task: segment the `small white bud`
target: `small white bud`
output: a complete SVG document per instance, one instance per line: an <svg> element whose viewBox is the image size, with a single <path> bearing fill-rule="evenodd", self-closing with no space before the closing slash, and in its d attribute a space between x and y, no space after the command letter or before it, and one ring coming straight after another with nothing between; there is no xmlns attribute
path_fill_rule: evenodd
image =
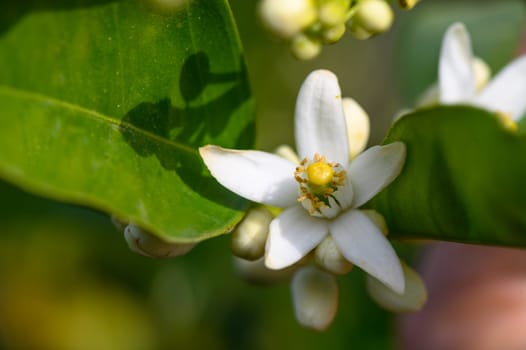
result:
<svg viewBox="0 0 526 350"><path fill-rule="evenodd" d="M318 0L318 17L320 21L324 26L331 27L336 26L345 22L350 5L350 0Z"/></svg>
<svg viewBox="0 0 526 350"><path fill-rule="evenodd" d="M477 57L474 57L472 63L475 81L476 90L479 92L486 86L490 79L491 75L491 70L485 61Z"/></svg>
<svg viewBox="0 0 526 350"><path fill-rule="evenodd" d="M269 210L263 207L257 207L259 208L250 209L243 220L238 226L232 235L231 244L231 249L234 255L247 260L255 260L261 258L264 254L266 241L268 235L270 222L272 221L273 217Z"/></svg>
<svg viewBox="0 0 526 350"><path fill-rule="evenodd" d="M295 57L301 60L308 60L313 58L317 56L321 52L322 44L318 39L309 37L309 36L302 34L297 34L292 40L290 44L290 48L292 52Z"/></svg>
<svg viewBox="0 0 526 350"><path fill-rule="evenodd" d="M399 294L393 291L375 278L368 276L366 283L368 292L374 301L386 309L395 312L414 312L420 310L427 300L427 293L425 285L418 273L401 261L406 285L404 294Z"/></svg>
<svg viewBox="0 0 526 350"><path fill-rule="evenodd" d="M317 11L314 0L262 0L260 8L260 13L265 25L277 35L285 39L289 39L296 35L304 29L308 27L316 21L317 17Z"/></svg>
<svg viewBox="0 0 526 350"><path fill-rule="evenodd" d="M324 29L321 34L322 34L322 39L325 44L331 44L335 43L340 40L343 35L345 34L346 28L345 23L341 23L334 26Z"/></svg>
<svg viewBox="0 0 526 350"><path fill-rule="evenodd" d="M331 236L329 235L317 246L314 252L314 258L317 265L321 268L331 273L341 275L346 274L352 270L353 264L344 258Z"/></svg>
<svg viewBox="0 0 526 350"><path fill-rule="evenodd" d="M356 12L352 18L349 30L359 39L365 39L373 35L379 34L384 32L390 28L394 19L393 11L387 2L383 0L362 0L358 5Z"/></svg>
<svg viewBox="0 0 526 350"><path fill-rule="evenodd" d="M281 145L273 152L277 155L283 158L293 162L296 164L300 164L300 159L291 147L287 145Z"/></svg>
<svg viewBox="0 0 526 350"><path fill-rule="evenodd" d="M370 209L364 209L366 210L361 210L363 214L367 215L370 220L379 228L382 233L386 236L388 235L388 227L386 223L385 218L381 214L374 210Z"/></svg>
<svg viewBox="0 0 526 350"><path fill-rule="evenodd" d="M129 224L124 231L124 235L129 248L134 252L148 257L157 258L169 258L187 254L197 243L168 243L132 224Z"/></svg>
<svg viewBox="0 0 526 350"><path fill-rule="evenodd" d="M368 139L369 139L370 129L369 117L365 111L356 101L351 98L343 98L342 101L343 108L347 129L351 159L363 151L367 145Z"/></svg>
<svg viewBox="0 0 526 350"><path fill-rule="evenodd" d="M339 288L335 277L331 274L324 272L312 267L306 267L297 271L293 277L291 286L292 298L295 316L300 325L307 328L320 331L327 329L333 321L338 308L339 298Z"/></svg>

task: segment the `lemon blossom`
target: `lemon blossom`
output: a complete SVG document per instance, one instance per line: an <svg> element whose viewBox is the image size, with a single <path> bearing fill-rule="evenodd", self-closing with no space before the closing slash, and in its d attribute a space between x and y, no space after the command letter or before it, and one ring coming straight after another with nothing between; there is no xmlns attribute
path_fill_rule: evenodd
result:
<svg viewBox="0 0 526 350"><path fill-rule="evenodd" d="M394 250L379 228L359 207L368 201L395 179L400 172L405 159L405 145L399 142L383 146L375 146L363 152L350 161L348 141L340 90L336 76L327 70L318 70L308 75L300 90L297 101L295 117L295 134L298 153L302 159L300 165L271 153L249 150L233 150L211 145L200 148L200 153L206 165L217 181L236 194L258 203L284 208L281 214L272 220L265 250L265 265L271 269L283 269L297 262L330 235L345 258L377 279L397 293L403 293L405 286L404 276L400 262Z"/></svg>
<svg viewBox="0 0 526 350"><path fill-rule="evenodd" d="M519 57L505 67L483 88L477 91L476 76L473 63L475 62L472 52L469 34L462 23L455 23L448 28L444 36L441 49L439 63L439 99L442 104L468 103L494 112L503 113L515 121L522 117L526 111L526 65L526 56Z"/></svg>

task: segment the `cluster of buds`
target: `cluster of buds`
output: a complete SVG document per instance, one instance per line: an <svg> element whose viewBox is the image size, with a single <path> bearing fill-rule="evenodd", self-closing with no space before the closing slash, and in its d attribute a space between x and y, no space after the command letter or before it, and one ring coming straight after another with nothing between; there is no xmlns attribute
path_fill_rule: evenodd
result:
<svg viewBox="0 0 526 350"><path fill-rule="evenodd" d="M340 40L347 30L358 39L365 39L384 32L391 27L394 17L393 11L387 0L261 0L260 13L265 25L279 37L289 42L292 53L299 59L307 60L313 58L319 54L324 44L331 44ZM416 5L419 0L399 0L400 8L409 9Z"/></svg>

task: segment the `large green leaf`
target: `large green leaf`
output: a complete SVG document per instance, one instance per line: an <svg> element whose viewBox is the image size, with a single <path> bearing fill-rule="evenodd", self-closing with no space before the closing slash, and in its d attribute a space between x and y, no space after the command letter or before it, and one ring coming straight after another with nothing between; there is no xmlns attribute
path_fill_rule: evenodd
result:
<svg viewBox="0 0 526 350"><path fill-rule="evenodd" d="M413 104L416 98L422 94L431 84L437 81L438 58L443 35L448 26L457 21L464 22L471 36L474 53L486 61L495 73L507 64L516 53L525 22L526 8L522 0L494 1L484 2L480 0L470 2L462 1L434 1L427 0L407 14L397 32L396 59L396 72L399 76L400 85L400 91L408 104Z"/></svg>
<svg viewBox="0 0 526 350"><path fill-rule="evenodd" d="M394 124L384 142L403 141L407 147L407 159L401 175L370 204L385 216L393 238L425 238L487 244L526 246L526 133L522 131L509 131L494 114L476 108L464 106L444 106L414 112L403 117Z"/></svg>
<svg viewBox="0 0 526 350"><path fill-rule="evenodd" d="M0 176L30 191L53 198L93 207L137 223L168 241L196 241L225 232L240 219L247 202L221 188L207 173L196 150L198 146L209 143L238 148L251 147L253 140L253 107L239 41L226 0L122 0L46 0L22 1L8 0L0 5L0 172Z"/></svg>

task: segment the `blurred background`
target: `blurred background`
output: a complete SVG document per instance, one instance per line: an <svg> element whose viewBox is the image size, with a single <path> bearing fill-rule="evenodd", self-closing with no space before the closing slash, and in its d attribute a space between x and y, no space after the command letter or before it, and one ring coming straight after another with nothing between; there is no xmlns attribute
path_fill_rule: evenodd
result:
<svg viewBox="0 0 526 350"><path fill-rule="evenodd" d="M363 275L357 268L349 275L340 278L340 308L334 324L324 334L303 330L294 319L288 282L265 287L250 285L239 278L232 266L228 235L201 243L186 256L170 260L153 260L130 252L121 233L115 229L106 215L91 210L41 199L0 181L0 350L85 350L228 349L347 349L396 349L396 328L393 316L376 306L366 295ZM372 131L370 144L380 143L397 111L412 106L417 96L436 80L436 69L441 37L446 27L456 20L464 20L471 32L476 54L486 60L495 72L517 53L521 36L517 29L524 21L524 3L520 1L451 1L425 0L410 12L397 11L394 28L387 33L366 41L359 41L347 34L339 43L324 48L319 58L308 62L298 62L289 53L287 47L264 30L257 19L256 1L231 0L230 4L239 27L257 110L257 146L269 151L281 144L293 145L292 119L297 91L306 75L313 69L326 68L338 74L344 95L354 97L370 115ZM412 263L419 257L420 246L402 241L395 246L402 257Z"/></svg>

